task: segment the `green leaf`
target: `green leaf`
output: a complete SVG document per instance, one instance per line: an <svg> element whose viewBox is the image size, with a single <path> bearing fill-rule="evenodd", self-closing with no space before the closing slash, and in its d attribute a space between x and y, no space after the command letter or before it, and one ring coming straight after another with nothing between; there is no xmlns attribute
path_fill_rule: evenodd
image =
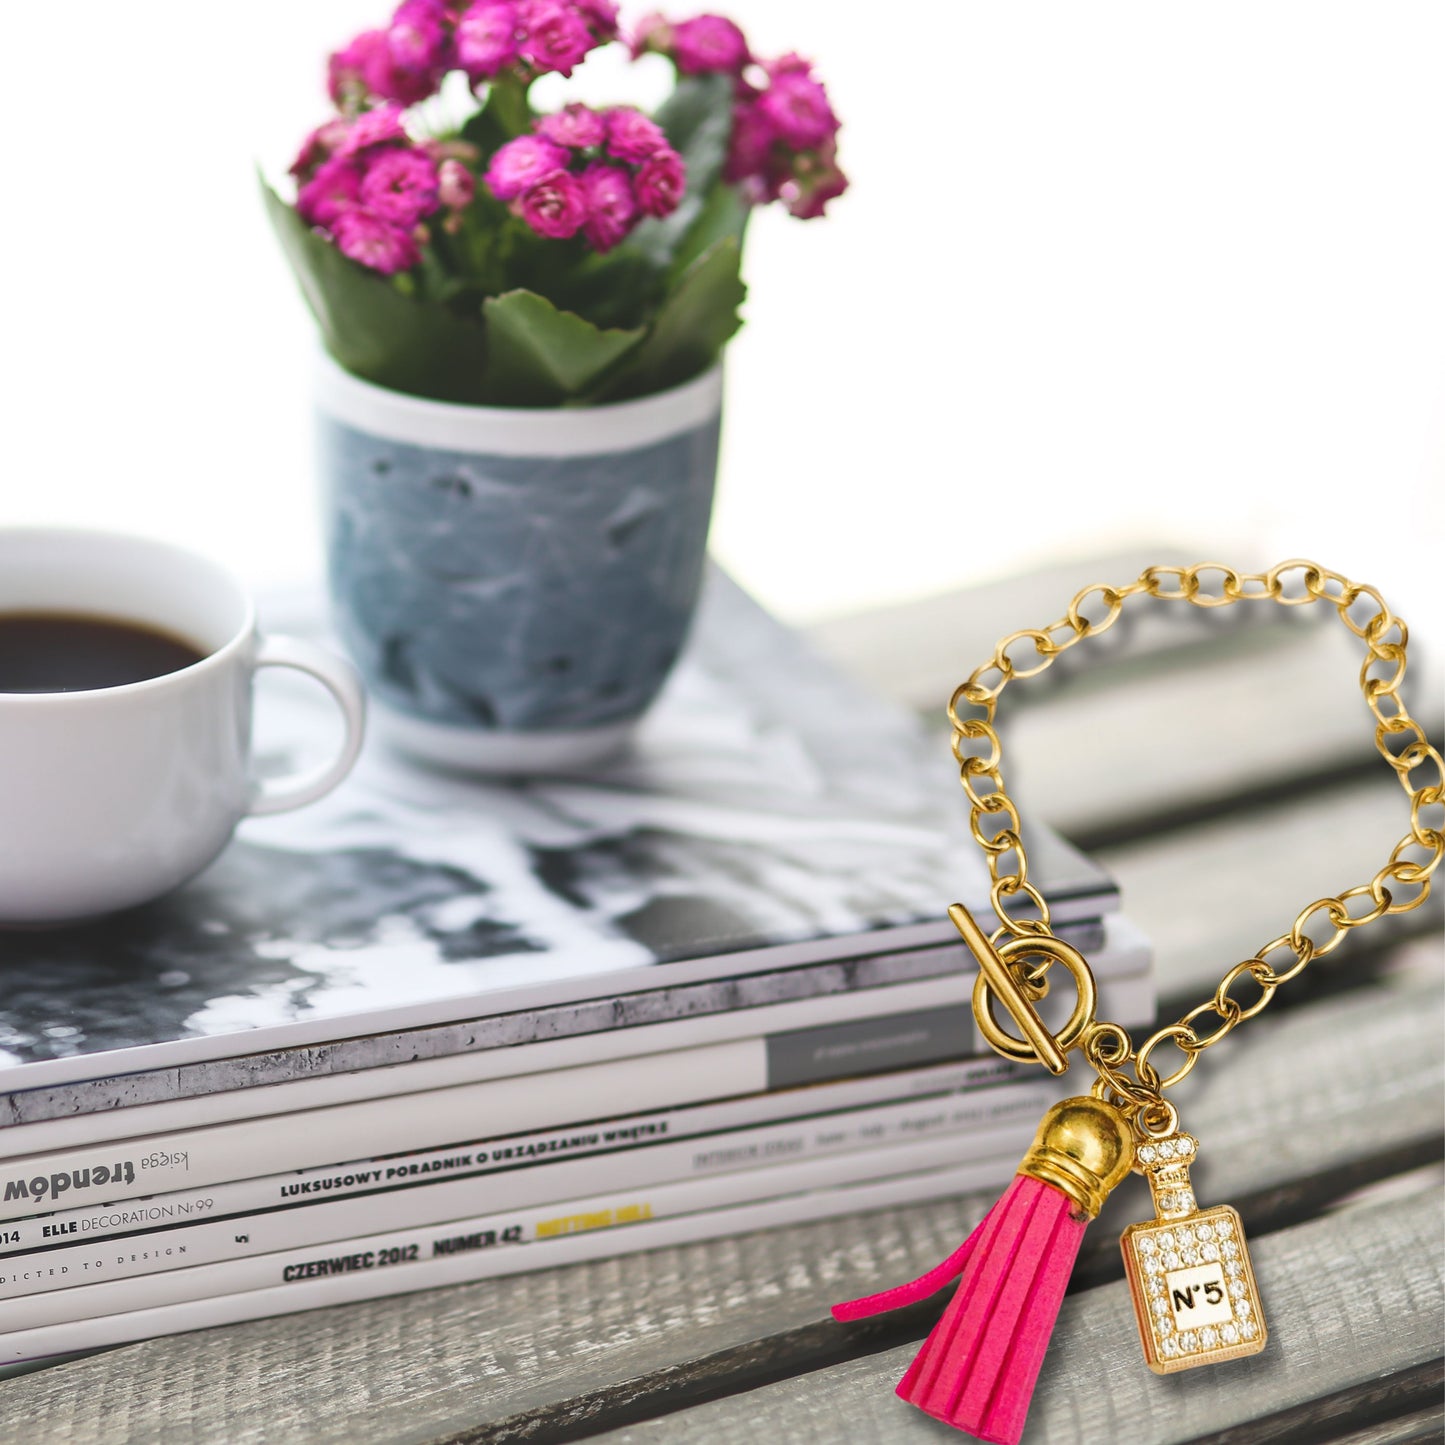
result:
<svg viewBox="0 0 1445 1445"><path fill-rule="evenodd" d="M749 211L734 187L719 179L705 198L693 221L681 238L672 260L667 279L669 284L675 284L693 263L721 239L732 238L741 248Z"/></svg>
<svg viewBox="0 0 1445 1445"><path fill-rule="evenodd" d="M573 313L558 310L550 301L532 291L515 290L483 302L490 353L484 384L489 404L553 407L579 398L642 339L642 330L603 330Z"/></svg>
<svg viewBox="0 0 1445 1445"><path fill-rule="evenodd" d="M536 240L529 228L482 187L469 205L456 217L459 223L453 231L444 225L434 225L429 251L435 257L439 272L450 280L450 287L442 294L479 311L481 300L518 284L515 257ZM427 290L424 295L437 296L437 290Z"/></svg>
<svg viewBox="0 0 1445 1445"><path fill-rule="evenodd" d="M474 403L480 401L487 353L486 335L480 319L457 313L444 304L405 293L398 279L384 277L348 259L329 241L308 227L295 211L262 182L267 211L305 297L318 322L327 349L339 364L357 376L389 388L438 400ZM414 287L412 278L399 278Z"/></svg>
<svg viewBox="0 0 1445 1445"><path fill-rule="evenodd" d="M740 277L740 247L737 238L726 237L716 242L692 264L664 302L648 335L616 373L608 378L595 399L612 401L647 395L670 388L700 374L715 362L725 344L742 324L738 312L747 290Z"/></svg>
<svg viewBox="0 0 1445 1445"><path fill-rule="evenodd" d="M489 160L492 153L507 141L531 131L534 114L529 103L526 84L514 78L498 78L489 86L484 104L462 125L460 134L463 139L479 147L485 160Z"/></svg>
<svg viewBox="0 0 1445 1445"><path fill-rule="evenodd" d="M655 116L674 148L680 152L687 170L687 192L677 210L664 219L648 218L638 226L626 244L627 249L641 254L661 269L670 266L683 236L696 221L720 176L732 132L732 78L720 75L680 77L672 95Z"/></svg>
<svg viewBox="0 0 1445 1445"><path fill-rule="evenodd" d="M699 193L709 189L720 173L731 135L733 99L733 80L725 75L680 76L673 92L656 113L655 118L666 134L670 144L682 154L689 167L689 175Z"/></svg>
<svg viewBox="0 0 1445 1445"><path fill-rule="evenodd" d="M664 293L664 276L655 265L621 246L603 255L587 248L567 265L546 274L535 274L528 278L516 277L511 284L522 284L547 296L562 310L574 312L602 328L646 327Z"/></svg>

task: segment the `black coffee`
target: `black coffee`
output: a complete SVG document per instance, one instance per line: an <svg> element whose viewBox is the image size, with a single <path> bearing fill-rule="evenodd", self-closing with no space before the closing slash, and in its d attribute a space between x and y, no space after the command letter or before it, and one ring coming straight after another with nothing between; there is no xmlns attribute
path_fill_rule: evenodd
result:
<svg viewBox="0 0 1445 1445"><path fill-rule="evenodd" d="M0 613L0 693L52 693L110 688L166 675L200 661L207 654L186 640L147 625L99 616L43 612Z"/></svg>

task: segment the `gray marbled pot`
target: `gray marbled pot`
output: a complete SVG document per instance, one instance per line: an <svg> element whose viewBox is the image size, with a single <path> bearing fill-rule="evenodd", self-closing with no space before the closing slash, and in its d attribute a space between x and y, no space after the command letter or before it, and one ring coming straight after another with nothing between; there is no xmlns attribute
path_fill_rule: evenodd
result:
<svg viewBox="0 0 1445 1445"><path fill-rule="evenodd" d="M318 383L320 463L324 484L330 587L337 628L379 705L377 724L403 749L438 763L486 771L515 772L580 766L616 750L659 691L686 638L701 580L717 460L721 403L720 369L656 397L591 409L535 410L468 407L411 397L360 381L327 358Z"/></svg>

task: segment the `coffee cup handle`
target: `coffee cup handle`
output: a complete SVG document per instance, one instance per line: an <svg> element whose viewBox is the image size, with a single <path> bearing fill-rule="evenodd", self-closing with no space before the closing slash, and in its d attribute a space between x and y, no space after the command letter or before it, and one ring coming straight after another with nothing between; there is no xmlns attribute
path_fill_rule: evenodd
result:
<svg viewBox="0 0 1445 1445"><path fill-rule="evenodd" d="M258 784L247 816L261 816L284 812L309 804L327 794L350 772L360 752L364 736L365 697L358 675L349 663L303 640L274 634L260 639L255 659L255 667L288 667L301 671L321 682L340 706L346 732L338 756L330 762L287 778L265 780Z"/></svg>

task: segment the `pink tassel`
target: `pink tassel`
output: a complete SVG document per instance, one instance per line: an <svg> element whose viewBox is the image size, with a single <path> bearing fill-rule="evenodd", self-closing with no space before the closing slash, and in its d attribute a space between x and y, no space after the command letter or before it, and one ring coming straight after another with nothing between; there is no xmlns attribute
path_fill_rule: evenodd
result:
<svg viewBox="0 0 1445 1445"><path fill-rule="evenodd" d="M1019 1174L963 1245L947 1260L913 1282L833 1308L834 1317L844 1322L917 1302L961 1274L956 1293L896 1389L899 1396L930 1415L994 1445L1017 1445L1051 1334L1085 1230L1107 1192L1127 1171L1133 1154L1122 1119L1114 1143L1124 1141L1112 1160L1087 1159L1080 1172L1079 1117L1110 1107L1084 1098L1051 1109ZM1075 1106L1060 1134L1060 1111Z"/></svg>

